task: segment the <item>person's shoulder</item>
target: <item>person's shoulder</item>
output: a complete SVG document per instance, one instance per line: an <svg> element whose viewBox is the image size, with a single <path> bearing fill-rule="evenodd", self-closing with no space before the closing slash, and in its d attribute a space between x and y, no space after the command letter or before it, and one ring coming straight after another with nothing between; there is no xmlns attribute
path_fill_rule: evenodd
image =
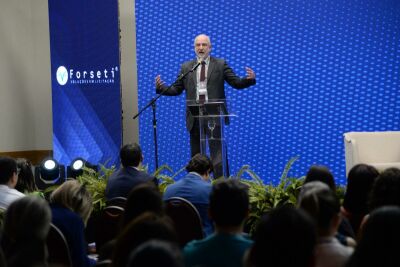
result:
<svg viewBox="0 0 400 267"><path fill-rule="evenodd" d="M189 68L189 67L191 68L193 64L197 62L197 60L195 59L190 59L192 60L188 60L184 62L181 64L182 68Z"/></svg>
<svg viewBox="0 0 400 267"><path fill-rule="evenodd" d="M50 204L50 206L52 213L53 222L61 222L70 226L75 225L83 225L83 221L81 217L76 213L69 209L63 206L55 204Z"/></svg>
<svg viewBox="0 0 400 267"><path fill-rule="evenodd" d="M215 235L213 234L209 236L200 240L194 240L186 244L183 250L185 254L189 254L194 252L201 248L209 246L207 244L213 239Z"/></svg>
<svg viewBox="0 0 400 267"><path fill-rule="evenodd" d="M110 176L108 180L109 181L115 179L120 176L124 174L124 168L122 167L118 169L113 172Z"/></svg>
<svg viewBox="0 0 400 267"><path fill-rule="evenodd" d="M236 236L236 240L243 243L248 245L251 246L254 242L250 237L248 234L244 233L237 235Z"/></svg>
<svg viewBox="0 0 400 267"><path fill-rule="evenodd" d="M174 194L177 188L178 189L181 185L181 180L179 180L174 183L167 186L165 192L164 191L164 196L168 196L172 197L172 194Z"/></svg>
<svg viewBox="0 0 400 267"><path fill-rule="evenodd" d="M13 188L8 192L18 198L24 197L25 195L25 194Z"/></svg>
<svg viewBox="0 0 400 267"><path fill-rule="evenodd" d="M145 171L139 170L137 170L135 169L136 172L135 172L137 176L139 176L143 178L148 181L153 181L151 180L157 179L155 177Z"/></svg>
<svg viewBox="0 0 400 267"><path fill-rule="evenodd" d="M221 64L225 64L226 63L226 59L224 58L210 57L210 62L215 63Z"/></svg>

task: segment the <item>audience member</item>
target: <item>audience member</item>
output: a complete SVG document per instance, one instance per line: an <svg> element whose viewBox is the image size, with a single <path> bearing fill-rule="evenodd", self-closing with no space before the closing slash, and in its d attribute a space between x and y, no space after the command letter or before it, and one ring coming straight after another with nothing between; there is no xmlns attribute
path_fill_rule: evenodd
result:
<svg viewBox="0 0 400 267"><path fill-rule="evenodd" d="M144 183L137 186L129 193L120 227L121 231L131 222L142 214L146 212L152 212L160 216L164 215L163 203L161 194L158 189L154 184L148 183ZM112 251L114 250L116 239L113 239L102 246L99 252L99 261L110 260L112 259Z"/></svg>
<svg viewBox="0 0 400 267"><path fill-rule="evenodd" d="M64 235L67 241L70 250L72 263L74 267L83 266L90 266L95 264L94 260L88 258L87 253L87 244L84 235L84 229L92 210L92 199L89 192L86 189L84 185L81 185L77 180L67 180L51 194L50 199L52 215L52 222Z"/></svg>
<svg viewBox="0 0 400 267"><path fill-rule="evenodd" d="M316 236L315 225L311 218L302 210L287 206L285 206L271 211L262 218L256 230L254 238L254 244L249 252L246 262L246 267L262 267L266 266L277 267L311 267L314 263L314 249L316 242Z"/></svg>
<svg viewBox="0 0 400 267"><path fill-rule="evenodd" d="M328 185L330 189L334 192L336 191L336 186L335 181L333 175L330 171L326 166L316 165L312 165L309 169L306 175L306 177L304 182L305 184L309 182L316 181L320 181Z"/></svg>
<svg viewBox="0 0 400 267"><path fill-rule="evenodd" d="M211 190L211 185L209 178L213 168L211 160L206 155L196 154L189 162L186 167L188 174L180 180L166 188L164 195L164 201L172 197L180 197L186 199L194 205L198 211L202 220L203 228L205 235L210 235L213 231L213 224L208 215L209 197Z"/></svg>
<svg viewBox="0 0 400 267"><path fill-rule="evenodd" d="M154 239L161 240L177 244L177 236L172 222L168 216L160 216L154 213L146 212L141 215L129 223L120 234L117 239L112 261L113 267L125 267L128 262L130 253L145 242Z"/></svg>
<svg viewBox="0 0 400 267"><path fill-rule="evenodd" d="M47 266L47 258L46 239L50 226L51 216L51 212L48 204L45 200L35 196L28 196L19 199L10 204L5 215L4 230L1 242L2 248L4 252L8 267L18 267L22 266L26 267L31 266Z"/></svg>
<svg viewBox="0 0 400 267"><path fill-rule="evenodd" d="M179 247L169 242L158 240L151 240L146 242L141 245L131 253L129 262L127 267L149 267L147 266L156 267L184 267L183 257Z"/></svg>
<svg viewBox="0 0 400 267"><path fill-rule="evenodd" d="M373 186L371 191L370 202L370 211L378 208L383 206L390 205L400 206L400 169L396 168L388 168L381 173L376 180Z"/></svg>
<svg viewBox="0 0 400 267"><path fill-rule="evenodd" d="M164 205L161 194L157 187L153 184L149 183L144 183L136 187L129 193L126 204L122 224L122 228L129 224L133 220L145 212L152 212L159 215L164 215Z"/></svg>
<svg viewBox="0 0 400 267"><path fill-rule="evenodd" d="M0 209L4 210L14 201L20 198L24 197L24 194L16 190L15 187L18 181L18 177L17 164L13 158L0 156Z"/></svg>
<svg viewBox="0 0 400 267"><path fill-rule="evenodd" d="M386 206L378 208L371 213L369 218L362 230L362 236L355 251L348 262L347 267L396 267L400 266L400 259L398 255L400 244L400 208L397 206Z"/></svg>
<svg viewBox="0 0 400 267"><path fill-rule="evenodd" d="M26 194L38 191L38 189L35 183L34 176L32 169L32 165L30 161L24 158L18 158L16 159L18 170L19 168L18 181L15 189Z"/></svg>
<svg viewBox="0 0 400 267"><path fill-rule="evenodd" d="M369 165L363 164L358 164L353 167L350 171L348 175L347 183L347 187L342 207L342 214L349 220L356 235L357 235L359 227L364 216L369 213L368 206L368 201L371 190L374 182L379 174L375 167Z"/></svg>
<svg viewBox="0 0 400 267"><path fill-rule="evenodd" d="M184 254L185 262L187 267L195 266L222 267L227 266L231 267L242 266L242 262L245 252L249 249L253 242L243 235L243 225L245 220L248 216L249 210L249 202L248 187L236 180L230 179L217 182L213 186L210 196L209 213L215 224L215 233L202 240L196 240L189 243L184 247Z"/></svg>
<svg viewBox="0 0 400 267"><path fill-rule="evenodd" d="M329 186L330 189L334 192L336 192L336 186L334 178L332 174L328 168L324 166L314 165L310 167L305 179L304 184L315 181L319 181ZM339 226L338 231L337 237L342 244L351 246L355 245L354 237L355 239L355 234L351 225L347 218L343 218Z"/></svg>
<svg viewBox="0 0 400 267"><path fill-rule="evenodd" d="M317 227L318 239L318 243L316 247L316 267L343 267L353 251L352 247L347 247L339 243L335 236L336 233L341 220L340 208L340 204L339 200L335 194L330 188L323 188L322 184L318 180L307 184L308 188L303 191L298 203L299 207L306 211L314 220Z"/></svg>
<svg viewBox="0 0 400 267"><path fill-rule="evenodd" d="M130 191L136 186L142 183L149 182L153 182L156 186L158 183L156 178L139 169L140 164L143 160L143 157L141 149L139 145L135 143L136 144L128 144L123 146L120 151L121 168L112 174L108 180L105 192L106 198L109 200L116 197L123 197L127 198Z"/></svg>

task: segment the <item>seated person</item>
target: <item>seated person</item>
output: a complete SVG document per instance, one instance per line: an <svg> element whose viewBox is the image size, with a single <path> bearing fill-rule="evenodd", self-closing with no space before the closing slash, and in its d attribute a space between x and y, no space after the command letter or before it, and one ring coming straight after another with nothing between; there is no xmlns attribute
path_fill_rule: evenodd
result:
<svg viewBox="0 0 400 267"><path fill-rule="evenodd" d="M24 158L18 158L16 159L18 170L19 168L18 180L17 184L15 188L17 190L20 192L27 194L37 191L38 191L38 189L35 183L34 175L32 169L32 165L30 161Z"/></svg>
<svg viewBox="0 0 400 267"><path fill-rule="evenodd" d="M20 198L24 197L24 194L16 190L15 187L17 185L18 179L17 163L13 158L7 157L0 157L0 209L4 210L14 201Z"/></svg>
<svg viewBox="0 0 400 267"><path fill-rule="evenodd" d="M237 180L229 179L215 183L210 194L210 202L209 213L215 224L215 233L202 240L196 240L188 243L184 248L185 267L197 266L218 267L241 267L245 253L251 246L254 243L243 234L243 228L244 222L248 216L249 210L249 198L247 186Z"/></svg>
<svg viewBox="0 0 400 267"><path fill-rule="evenodd" d="M105 192L106 199L109 200L116 197L123 197L127 198L130 191L137 185L147 182L152 182L156 185L158 184L157 179L143 171L138 168L143 160L143 157L141 149L139 145L135 143L136 144L128 144L123 146L120 151L120 158L122 166L121 168L113 173L108 180Z"/></svg>
<svg viewBox="0 0 400 267"><path fill-rule="evenodd" d="M368 201L372 187L375 181L379 174L375 167L369 165L363 164L357 164L349 171L347 182L347 186L343 202L342 208L342 212L344 216L346 216L351 224L356 236L358 236L358 232L361 222L364 217L369 211L368 205Z"/></svg>
<svg viewBox="0 0 400 267"><path fill-rule="evenodd" d="M145 267L149 266L154 267L184 267L183 258L182 254L178 246L170 242L154 239L144 243L131 252L129 262L127 267Z"/></svg>
<svg viewBox="0 0 400 267"><path fill-rule="evenodd" d="M373 267L377 266L382 267L389 267L400 266L400 258L398 257L400 234L400 208L397 206L383 206L371 212L369 218L362 229L362 235L358 245L349 260L347 267Z"/></svg>
<svg viewBox="0 0 400 267"><path fill-rule="evenodd" d="M35 196L27 196L14 201L7 209L4 222L3 235L1 241L1 245L4 252L8 267L29 266L47 266L46 239L50 228L51 212L48 203L42 198Z"/></svg>
<svg viewBox="0 0 400 267"><path fill-rule="evenodd" d="M314 219L318 236L318 240L315 253L316 257L316 267L344 267L346 263L353 251L353 248L341 244L335 237L338 228L341 220L340 207L340 203L334 192L324 184L318 181L314 181L306 184L307 188L303 188L298 203L299 207L304 210Z"/></svg>
<svg viewBox="0 0 400 267"><path fill-rule="evenodd" d="M304 181L304 184L315 181L319 181L327 185L334 192L336 192L336 186L335 181L333 175L330 171L326 166L318 165L314 165L309 168ZM354 239L355 238L355 234L351 225L347 218L343 218L340 223L336 237L343 245L355 247L356 243Z"/></svg>
<svg viewBox="0 0 400 267"><path fill-rule="evenodd" d="M58 187L50 196L50 204L52 215L52 222L64 235L68 244L70 251L72 263L74 267L81 267L94 266L96 262L87 256L87 245L84 233L84 229L92 210L92 199L90 194L85 187L75 180L68 180Z"/></svg>
<svg viewBox="0 0 400 267"><path fill-rule="evenodd" d="M203 230L206 236L213 232L213 225L208 215L209 197L212 185L209 180L210 174L212 170L212 162L206 155L196 154L189 162L186 167L188 174L180 180L166 188L163 199L166 200L172 197L180 197L186 199L194 205L198 211L202 220Z"/></svg>
<svg viewBox="0 0 400 267"><path fill-rule="evenodd" d="M172 220L168 217L163 215L159 215L152 212L145 212L129 223L118 236L116 242L113 255L112 266L117 267L126 267L129 260L129 256L134 250L147 241L156 239L172 243L177 246L177 236ZM148 266L152 266L149 261Z"/></svg>
<svg viewBox="0 0 400 267"><path fill-rule="evenodd" d="M275 208L262 217L257 227L254 237L254 244L247 255L245 262L245 266L252 267L262 267L266 266L277 267L312 267L314 262L314 250L317 237L316 238L315 224L309 215L301 209L297 209L293 207L285 206L279 208Z"/></svg>

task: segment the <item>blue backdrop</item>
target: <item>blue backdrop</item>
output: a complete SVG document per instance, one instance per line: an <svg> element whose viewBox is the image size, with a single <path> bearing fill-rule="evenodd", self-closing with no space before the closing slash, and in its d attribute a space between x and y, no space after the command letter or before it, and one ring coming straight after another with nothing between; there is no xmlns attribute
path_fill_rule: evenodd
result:
<svg viewBox="0 0 400 267"><path fill-rule="evenodd" d="M267 182L277 182L285 164L293 155L301 157L289 174L293 176L303 176L311 164L323 164L330 168L339 183L345 183L345 170L343 133L350 131L379 131L400 130L400 2L395 0L323 0L213 1L206 4L187 0L154 1L136 0L137 54L138 61L139 107L143 106L155 95L154 78L158 73L169 84L175 80L182 62L194 58L193 39L199 32L210 35L213 46L212 55L225 58L239 75L245 76L244 66L250 66L256 71L257 85L243 91L235 90L226 85L227 96L230 101L230 111L238 115L227 129L228 145L231 173L237 172L242 165L248 164ZM184 166L190 155L189 141L184 122L185 99L184 95L177 97L162 97L157 104L158 131L160 162L168 164L177 170ZM154 170L151 109L140 118L140 141L150 170Z"/></svg>
<svg viewBox="0 0 400 267"><path fill-rule="evenodd" d="M54 157L60 162L67 165L76 157L82 157L93 163L104 162L108 161L108 165L118 163L118 154L121 143L121 105L119 59L118 1L73 0L65 1L49 0L49 12L51 63L53 118L53 145Z"/></svg>

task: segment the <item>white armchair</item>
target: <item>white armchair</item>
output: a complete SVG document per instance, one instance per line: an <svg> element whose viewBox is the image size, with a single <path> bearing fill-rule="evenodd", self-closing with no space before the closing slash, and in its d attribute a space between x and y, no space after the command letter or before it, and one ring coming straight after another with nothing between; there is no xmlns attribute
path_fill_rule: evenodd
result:
<svg viewBox="0 0 400 267"><path fill-rule="evenodd" d="M390 167L395 167L400 168L400 131L387 131L385 132L350 132L344 134L346 169L346 177L354 165L361 163L372 165L380 171Z"/></svg>

